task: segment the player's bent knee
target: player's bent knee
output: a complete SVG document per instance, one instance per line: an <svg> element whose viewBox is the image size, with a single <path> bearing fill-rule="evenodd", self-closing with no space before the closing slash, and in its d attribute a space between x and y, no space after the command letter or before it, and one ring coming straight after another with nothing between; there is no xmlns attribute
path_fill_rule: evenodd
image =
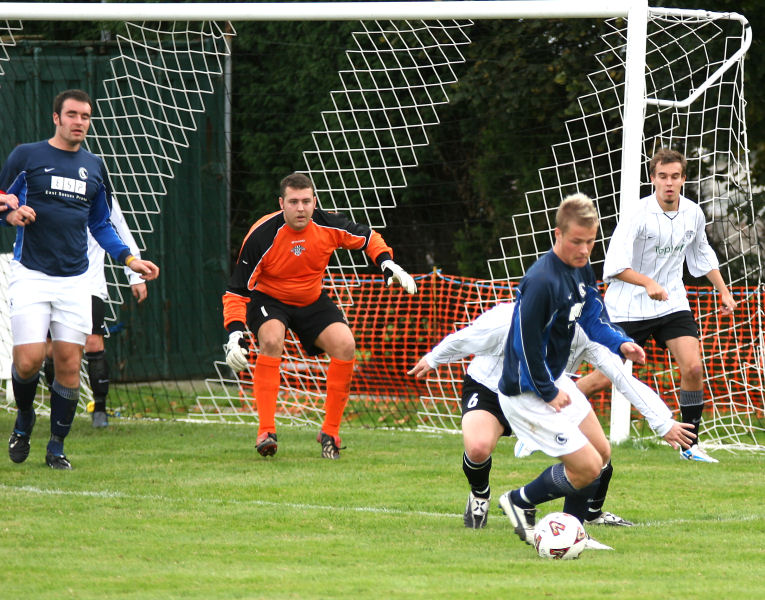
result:
<svg viewBox="0 0 765 600"><path fill-rule="evenodd" d="M567 468L567 476L572 486L577 489L581 489L592 483L600 474L602 467L596 465L594 469L592 465L585 466L583 465L573 469Z"/></svg>
<svg viewBox="0 0 765 600"><path fill-rule="evenodd" d="M481 463L486 461L492 454L495 444L489 440L481 439L475 440L464 440L465 453L470 460L475 463Z"/></svg>
<svg viewBox="0 0 765 600"><path fill-rule="evenodd" d="M604 466L610 461L611 455L611 449L610 444L605 444L607 445L602 445L596 448L601 458L602 462L602 466Z"/></svg>
<svg viewBox="0 0 765 600"><path fill-rule="evenodd" d="M268 338L263 339L259 338L258 341L259 352L268 356L278 357L282 355L284 347L284 339Z"/></svg>
<svg viewBox="0 0 765 600"><path fill-rule="evenodd" d="M589 398L601 391L608 389L611 385L611 381L604 374L599 371L595 371L576 381L577 388L588 398Z"/></svg>
<svg viewBox="0 0 765 600"><path fill-rule="evenodd" d="M42 366L42 361L38 362L31 360L14 360L14 365L16 372L20 378L27 380L33 377L37 373L39 372Z"/></svg>
<svg viewBox="0 0 765 600"><path fill-rule="evenodd" d="M702 381L703 377L703 368L700 362L688 366L683 370L681 370L681 377L687 380Z"/></svg>
<svg viewBox="0 0 765 600"><path fill-rule="evenodd" d="M353 359L355 356L355 341L352 340L350 344L342 344L339 348L333 349L335 350L330 355L340 360L348 361Z"/></svg>
<svg viewBox="0 0 765 600"><path fill-rule="evenodd" d="M45 347L42 343L39 348L27 347L24 351L18 350L19 346L13 349L13 364L18 375L23 379L28 379L34 376L41 369L45 356Z"/></svg>

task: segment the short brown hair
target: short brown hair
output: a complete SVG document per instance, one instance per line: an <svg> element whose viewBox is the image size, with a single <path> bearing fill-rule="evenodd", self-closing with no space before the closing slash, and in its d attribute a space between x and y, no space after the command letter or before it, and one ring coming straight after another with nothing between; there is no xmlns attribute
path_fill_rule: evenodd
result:
<svg viewBox="0 0 765 600"><path fill-rule="evenodd" d="M598 225L599 219L594 203L589 197L582 193L578 193L568 196L563 200L558 209L556 216L556 227L565 233L572 222L586 227L590 227Z"/></svg>
<svg viewBox="0 0 765 600"><path fill-rule="evenodd" d="M80 102L84 102L90 105L92 111L93 104L89 95L84 91L80 89L68 89L58 94L55 98L53 104L53 113L60 115L64 102L68 99L73 99Z"/></svg>
<svg viewBox="0 0 765 600"><path fill-rule="evenodd" d="M649 172L651 176L654 176L657 165L663 165L677 162L680 163L682 168L681 175L685 177L686 173L687 161L684 155L678 151L667 148L660 148L651 159L649 165Z"/></svg>
<svg viewBox="0 0 765 600"><path fill-rule="evenodd" d="M314 185L309 177L301 173L293 173L283 178L280 184L280 196L284 198L287 187L297 190L309 189L314 190Z"/></svg>

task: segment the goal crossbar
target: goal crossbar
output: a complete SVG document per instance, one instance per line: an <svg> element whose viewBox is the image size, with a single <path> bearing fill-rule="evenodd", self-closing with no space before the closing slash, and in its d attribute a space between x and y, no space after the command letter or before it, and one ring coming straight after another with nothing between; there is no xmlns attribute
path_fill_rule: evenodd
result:
<svg viewBox="0 0 765 600"><path fill-rule="evenodd" d="M271 21L278 20L295 21L406 19L494 19L541 18L600 18L627 17L631 6L647 4L646 0L591 0L585 3L576 3L566 0L492 1L488 0L442 2L428 1L402 2L370 2L222 3L46 3L43 10L38 2L9 2L0 4L0 19L46 20L63 19L78 21L181 20Z"/></svg>

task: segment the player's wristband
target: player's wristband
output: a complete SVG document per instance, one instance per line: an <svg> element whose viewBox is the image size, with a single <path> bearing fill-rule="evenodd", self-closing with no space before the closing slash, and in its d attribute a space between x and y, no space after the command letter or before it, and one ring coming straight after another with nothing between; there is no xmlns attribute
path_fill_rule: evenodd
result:
<svg viewBox="0 0 765 600"><path fill-rule="evenodd" d="M136 259L136 257L132 254L128 256L125 263L125 266L129 266L132 261Z"/></svg>

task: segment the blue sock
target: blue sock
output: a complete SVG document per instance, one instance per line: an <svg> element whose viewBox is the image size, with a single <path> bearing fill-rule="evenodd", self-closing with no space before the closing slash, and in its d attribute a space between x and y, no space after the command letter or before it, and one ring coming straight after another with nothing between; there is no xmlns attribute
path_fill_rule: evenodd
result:
<svg viewBox="0 0 765 600"><path fill-rule="evenodd" d="M47 452L56 456L64 456L63 445L63 438L56 435L52 435L47 445Z"/></svg>
<svg viewBox="0 0 765 600"><path fill-rule="evenodd" d="M69 432L73 421L79 396L79 387L75 388L66 388L54 380L51 390L51 396L50 400L51 408L51 440L48 445L48 452L57 455L63 455L63 440Z"/></svg>
<svg viewBox="0 0 765 600"><path fill-rule="evenodd" d="M575 493L576 489L571 485L565 475L565 469L563 463L557 463L544 471L533 481L519 489L511 491L511 498L513 503L523 508L532 508L538 504Z"/></svg>

